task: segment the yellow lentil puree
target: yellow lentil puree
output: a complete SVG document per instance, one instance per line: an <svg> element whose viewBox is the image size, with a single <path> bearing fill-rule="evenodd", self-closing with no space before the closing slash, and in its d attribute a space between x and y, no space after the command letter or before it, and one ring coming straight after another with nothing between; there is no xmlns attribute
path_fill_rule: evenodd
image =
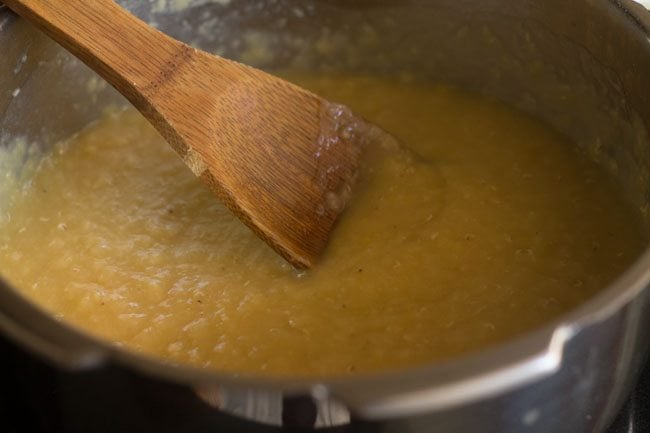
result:
<svg viewBox="0 0 650 433"><path fill-rule="evenodd" d="M30 186L16 198L9 222L1 229L0 270L22 293L62 319L120 345L177 362L221 370L276 375L313 375L361 373L428 363L483 348L522 333L583 302L617 276L639 253L643 244L640 225L634 209L624 204L604 175L561 136L527 116L493 101L442 86L398 82L363 76L329 77L303 76L294 80L332 100L343 102L392 133L423 157L416 162L390 158L374 160L358 189L358 195L342 219L320 264L309 272L297 273L239 222L210 193L136 111L111 111L96 123L63 144L40 167Z"/></svg>

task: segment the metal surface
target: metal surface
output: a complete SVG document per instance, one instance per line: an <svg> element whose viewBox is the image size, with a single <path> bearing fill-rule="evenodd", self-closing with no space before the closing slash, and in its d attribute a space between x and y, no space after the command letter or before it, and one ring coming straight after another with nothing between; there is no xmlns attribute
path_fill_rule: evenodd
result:
<svg viewBox="0 0 650 433"><path fill-rule="evenodd" d="M172 1L121 1L128 7L163 30L193 45L266 68L289 67L325 71L365 71L386 75L411 75L423 79L444 81L494 96L540 117L582 146L618 180L630 199L647 215L650 195L650 147L644 119L650 119L650 88L645 84L650 73L650 20L639 4L604 0L523 0L516 2L502 0L320 1L276 0L241 2L190 0L184 9ZM156 411L149 422L165 431L198 412L192 431L207 431L226 424L235 432L254 425L263 430L278 429L270 426L337 427L343 431L422 432L505 433L514 432L599 433L608 425L647 355L650 339L650 256L648 252L623 275L593 300L538 330L490 350L445 363L381 375L314 380L238 377L170 366L106 346L47 317L4 285L0 286L0 328L22 344L72 370L71 388L82 397L76 411L98 412L97 390L115 400L105 407L126 409L120 396L134 393ZM98 116L105 105L125 102L90 72L14 15L0 8L0 146L7 152L19 136L45 153L46 144L73 133ZM26 181L20 167L1 167L3 177ZM98 425L79 425L78 431L101 431ZM0 181L0 215L2 211L2 185Z"/></svg>

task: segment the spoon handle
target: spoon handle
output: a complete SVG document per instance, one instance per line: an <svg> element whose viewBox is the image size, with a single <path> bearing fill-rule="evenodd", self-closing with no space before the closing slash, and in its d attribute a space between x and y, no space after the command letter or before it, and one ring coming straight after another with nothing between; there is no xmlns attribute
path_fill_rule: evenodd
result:
<svg viewBox="0 0 650 433"><path fill-rule="evenodd" d="M84 62L129 99L139 109L145 109L149 106L148 97L157 90L180 62L192 52L192 48L167 36L135 17L111 0L93 0L91 5L85 0L3 0L6 5L36 25L53 39Z"/></svg>

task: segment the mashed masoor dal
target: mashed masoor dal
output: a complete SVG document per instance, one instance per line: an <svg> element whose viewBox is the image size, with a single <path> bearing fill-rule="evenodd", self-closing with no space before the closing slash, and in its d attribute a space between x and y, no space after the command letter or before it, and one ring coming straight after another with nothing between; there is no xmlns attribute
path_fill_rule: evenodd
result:
<svg viewBox="0 0 650 433"><path fill-rule="evenodd" d="M224 208L135 110L113 111L57 148L43 163L28 188L18 193L8 221L0 230L0 271L22 294L63 319L98 336L130 348L179 362L213 369L274 375L308 375L361 373L421 364L484 348L539 325L586 300L610 282L640 253L643 241L635 210L617 198L617 191L596 166L576 151L565 139L542 124L499 103L442 86L400 83L371 77L300 77L295 81L333 100L341 101L398 137L422 157L417 159L381 158L372 161L359 187L357 197L342 218L320 263L311 271L298 274Z"/></svg>

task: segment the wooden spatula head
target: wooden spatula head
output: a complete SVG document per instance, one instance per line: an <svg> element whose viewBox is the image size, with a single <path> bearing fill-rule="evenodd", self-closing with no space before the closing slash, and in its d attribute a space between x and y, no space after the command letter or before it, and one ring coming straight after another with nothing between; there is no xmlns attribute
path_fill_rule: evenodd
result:
<svg viewBox="0 0 650 433"><path fill-rule="evenodd" d="M310 268L323 250L335 221L347 203L355 179L362 150L360 132L364 122L348 110L284 81L241 65L238 79L228 80L229 86L223 86L221 79L225 73L211 56L198 52L168 80L183 81L186 67L189 74L195 74L198 68L203 80L214 81L206 83L211 92L199 91L185 102L188 106L183 108L193 115L179 119L176 103L182 95L175 93L184 86L172 85L152 96L173 137L170 141L187 164L243 221L295 266ZM196 127L197 119L202 128Z"/></svg>

